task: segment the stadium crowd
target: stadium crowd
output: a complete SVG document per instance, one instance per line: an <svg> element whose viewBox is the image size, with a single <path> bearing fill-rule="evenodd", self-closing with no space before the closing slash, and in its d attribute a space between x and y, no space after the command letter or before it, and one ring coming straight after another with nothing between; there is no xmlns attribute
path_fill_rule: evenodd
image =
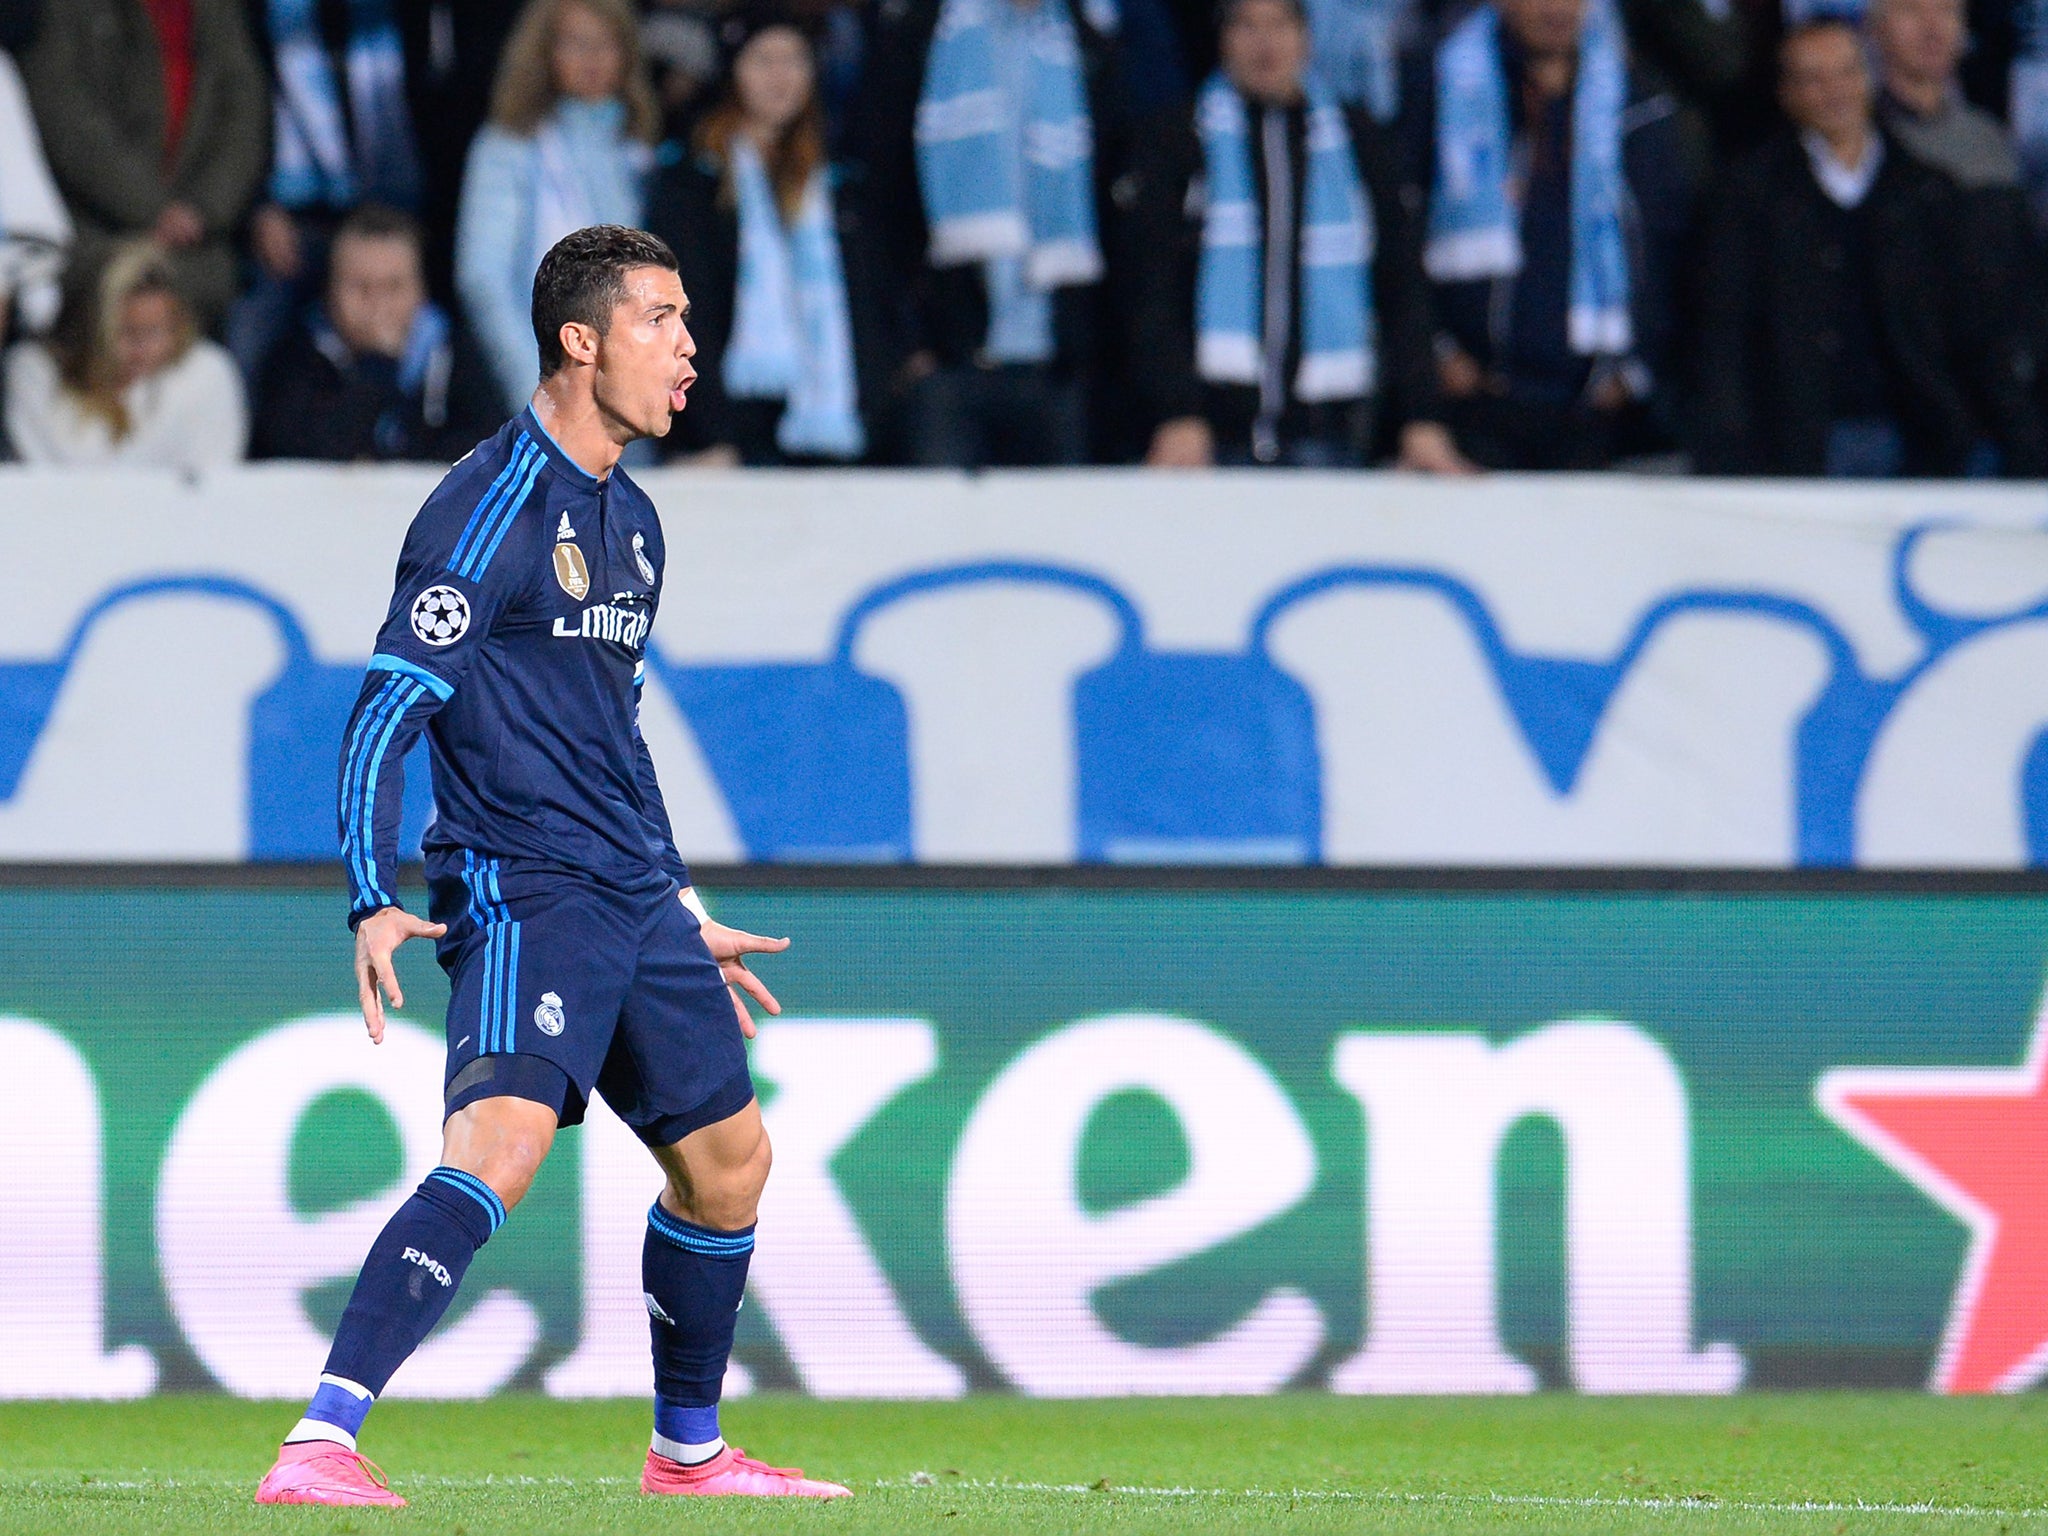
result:
<svg viewBox="0 0 2048 1536"><path fill-rule="evenodd" d="M1868 0L1852 13L1805 0L1145 0L493 0L0 0L0 411L7 455L34 463L211 466L251 457L449 461L520 405L536 382L528 293L541 252L570 229L602 221L645 226L677 251L701 376L662 454L696 464L997 466L1108 463L1694 470L1718 474L2044 476L2048 465L2048 0Z"/></svg>

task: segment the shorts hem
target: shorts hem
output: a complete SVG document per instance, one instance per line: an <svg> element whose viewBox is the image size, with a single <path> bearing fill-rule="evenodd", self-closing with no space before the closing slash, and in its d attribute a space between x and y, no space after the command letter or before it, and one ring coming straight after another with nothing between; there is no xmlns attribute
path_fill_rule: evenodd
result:
<svg viewBox="0 0 2048 1536"><path fill-rule="evenodd" d="M470 1105L489 1098L512 1097L540 1104L555 1112L559 1126L566 1127L582 1122L587 1100L565 1069L549 1058L529 1053L490 1053L476 1057L455 1074L444 1091L444 1121Z"/></svg>
<svg viewBox="0 0 2048 1536"><path fill-rule="evenodd" d="M743 1065L738 1071L700 1104L687 1111L658 1118L645 1124L633 1124L634 1133L649 1147L671 1146L698 1130L721 1122L741 1112L756 1096L748 1069Z"/></svg>

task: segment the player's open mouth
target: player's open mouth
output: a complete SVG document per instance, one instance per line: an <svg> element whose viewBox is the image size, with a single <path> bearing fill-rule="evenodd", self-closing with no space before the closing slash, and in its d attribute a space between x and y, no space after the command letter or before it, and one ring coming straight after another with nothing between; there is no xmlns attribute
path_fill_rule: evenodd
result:
<svg viewBox="0 0 2048 1536"><path fill-rule="evenodd" d="M694 376L683 380L672 387L669 393L669 404L672 412L681 412L685 407L686 394L690 383L694 382Z"/></svg>

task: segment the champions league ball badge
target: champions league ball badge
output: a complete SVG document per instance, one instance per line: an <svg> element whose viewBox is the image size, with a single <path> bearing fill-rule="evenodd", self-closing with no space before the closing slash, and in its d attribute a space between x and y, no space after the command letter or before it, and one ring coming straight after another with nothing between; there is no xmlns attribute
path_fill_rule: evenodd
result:
<svg viewBox="0 0 2048 1536"><path fill-rule="evenodd" d="M655 570L644 552L644 535L635 533L632 540L632 552L639 571L643 579L650 587L654 585L656 580Z"/></svg>
<svg viewBox="0 0 2048 1536"><path fill-rule="evenodd" d="M470 612L466 597L450 586L434 586L422 592L412 604L410 620L414 634L426 644L437 647L449 645L461 638L469 626Z"/></svg>

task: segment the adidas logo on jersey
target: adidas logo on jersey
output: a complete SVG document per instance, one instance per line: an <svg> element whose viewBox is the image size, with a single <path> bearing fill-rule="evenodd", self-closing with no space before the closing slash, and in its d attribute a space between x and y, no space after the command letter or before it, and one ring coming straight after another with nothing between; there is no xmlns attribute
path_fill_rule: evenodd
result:
<svg viewBox="0 0 2048 1536"><path fill-rule="evenodd" d="M561 542L573 539L577 536L566 510L561 515L556 535L557 541Z"/></svg>

